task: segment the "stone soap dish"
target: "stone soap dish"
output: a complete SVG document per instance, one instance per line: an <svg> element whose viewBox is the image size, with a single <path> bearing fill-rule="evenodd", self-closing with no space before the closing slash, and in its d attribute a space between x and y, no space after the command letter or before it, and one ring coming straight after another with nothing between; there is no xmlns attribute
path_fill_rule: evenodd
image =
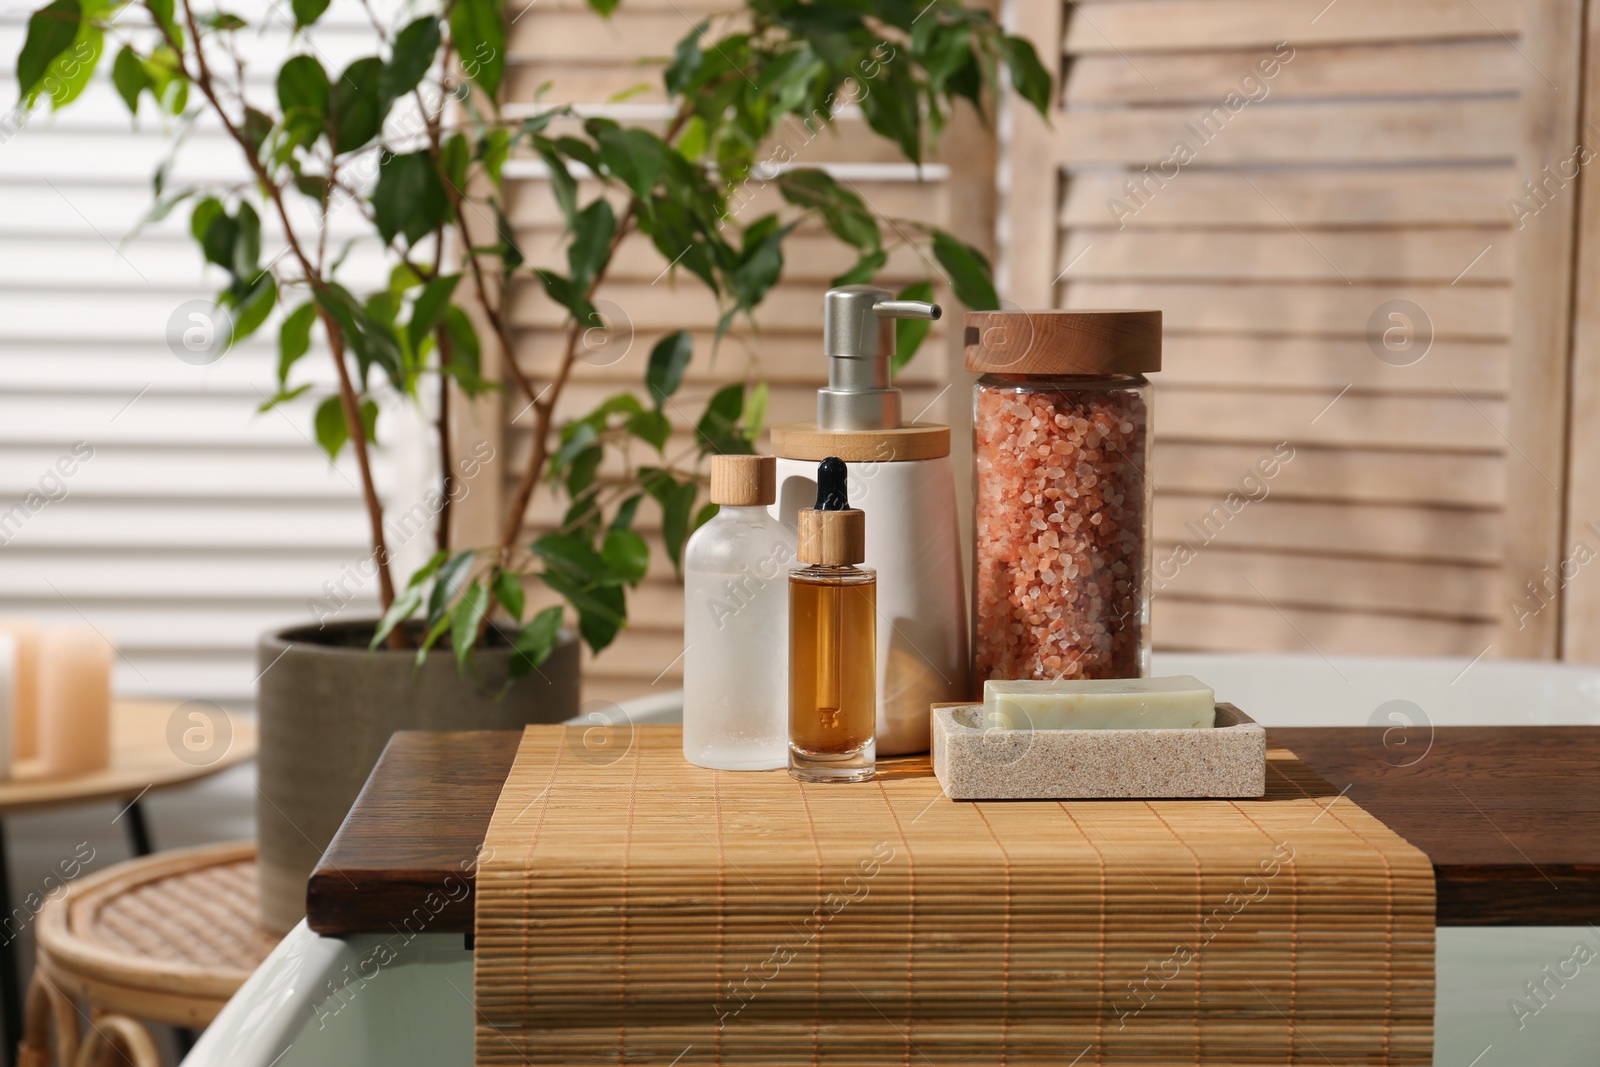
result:
<svg viewBox="0 0 1600 1067"><path fill-rule="evenodd" d="M1265 793L1266 736L1264 728L1231 704L1218 703L1213 729L1036 729L989 726L981 704L934 704L932 712L932 763L946 795L953 799L1211 798L1260 797Z"/></svg>

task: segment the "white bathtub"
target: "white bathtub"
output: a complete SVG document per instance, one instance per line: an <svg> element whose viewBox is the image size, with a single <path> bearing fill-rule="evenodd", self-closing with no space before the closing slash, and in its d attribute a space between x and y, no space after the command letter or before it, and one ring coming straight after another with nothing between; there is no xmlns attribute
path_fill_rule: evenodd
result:
<svg viewBox="0 0 1600 1067"><path fill-rule="evenodd" d="M469 1064L472 1044L472 958L459 935L425 934L402 946L395 937L391 963L378 935L341 940L318 937L301 925L284 940L202 1037L184 1067L346 1067ZM1267 726L1354 725L1427 721L1435 725L1600 725L1600 669L1549 664L1304 656L1167 655L1156 655L1155 673L1194 673ZM1441 1067L1590 1067L1600 1062L1600 959L1580 968L1537 1014L1518 1020L1507 1003L1544 969L1568 959L1579 942L1600 955L1600 915L1594 925L1578 927L1442 928L1438 931L1435 1064ZM674 693L624 706L634 722L676 722L680 710Z"/></svg>

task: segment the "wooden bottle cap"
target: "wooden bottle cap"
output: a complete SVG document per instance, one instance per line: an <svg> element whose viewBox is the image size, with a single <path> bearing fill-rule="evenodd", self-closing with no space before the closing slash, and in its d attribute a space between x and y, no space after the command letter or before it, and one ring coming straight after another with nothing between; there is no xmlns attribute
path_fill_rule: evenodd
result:
<svg viewBox="0 0 1600 1067"><path fill-rule="evenodd" d="M802 563L830 566L855 565L865 561L865 513L858 509L835 511L821 511L813 509L802 509L798 516L798 558Z"/></svg>
<svg viewBox="0 0 1600 1067"><path fill-rule="evenodd" d="M771 456L745 455L717 455L712 458L710 476L710 501L716 504L730 506L768 506L776 501L776 458Z"/></svg>
<svg viewBox="0 0 1600 1067"><path fill-rule="evenodd" d="M1128 375L1161 370L1162 312L1154 310L1047 310L1030 312L1014 311L968 312L964 335L965 368L973 372L1021 375Z"/></svg>

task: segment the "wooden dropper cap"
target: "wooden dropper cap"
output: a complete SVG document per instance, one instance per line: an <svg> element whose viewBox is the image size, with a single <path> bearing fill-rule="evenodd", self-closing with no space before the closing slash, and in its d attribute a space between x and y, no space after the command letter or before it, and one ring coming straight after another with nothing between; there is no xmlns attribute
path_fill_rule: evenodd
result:
<svg viewBox="0 0 1600 1067"><path fill-rule="evenodd" d="M860 565L865 559L865 517L863 512L849 507L846 484L847 472L845 463L836 457L827 457L818 466L818 493L815 508L800 510L798 518L798 557L803 563L828 566Z"/></svg>
<svg viewBox="0 0 1600 1067"><path fill-rule="evenodd" d="M768 506L776 501L776 457L753 455L717 455L712 457L710 477L710 499L712 503L728 506Z"/></svg>

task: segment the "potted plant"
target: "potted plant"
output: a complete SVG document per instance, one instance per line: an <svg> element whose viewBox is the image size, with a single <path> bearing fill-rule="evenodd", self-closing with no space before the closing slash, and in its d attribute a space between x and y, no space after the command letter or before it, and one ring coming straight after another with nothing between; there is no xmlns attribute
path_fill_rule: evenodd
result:
<svg viewBox="0 0 1600 1067"><path fill-rule="evenodd" d="M634 527L642 507L659 508L664 546L676 567L687 536L715 510L702 502L702 460L714 452L751 452L762 428L767 388L752 379L720 388L694 422L694 445L672 448L673 425L686 419L674 398L693 354L690 334L676 331L653 346L641 390L616 393L583 416L558 423L557 412L585 330L602 323L593 301L624 238L644 234L676 272L708 287L721 305L718 339L740 318L749 319L783 272L783 241L809 216L857 252L857 264L835 282L870 281L897 242L923 245L968 307L997 307L989 266L978 251L918 219L881 219L865 201L820 170L796 167L768 142L784 120L817 132L846 104L858 105L868 125L917 163L962 98L981 111L999 89L1002 70L1029 104L1044 112L1051 82L1027 41L1004 34L988 13L953 0L873 3L870 16L853 0L752 0L724 33L703 22L678 42L663 76L674 114L665 127L626 126L554 105L513 121L499 107L506 48L503 0L448 0L391 28L374 19L375 53L329 72L312 47L286 58L274 73L275 101L251 94L235 39L245 20L188 0L142 0L130 14L118 0L55 0L32 15L16 68L24 101L69 105L110 50L112 83L135 115L143 107L186 123L200 112L219 122L249 168L250 181L220 188L170 188L159 170L153 218L191 201L190 228L203 256L230 278L217 299L236 343L280 313L277 388L263 409L308 396L295 371L320 330L330 352L337 386L314 407L315 439L331 460L350 450L359 473L383 618L315 623L267 635L261 644L261 853L265 918L281 929L301 914L304 880L394 728L500 728L576 712L579 637L599 653L627 622L627 591L644 579L650 548ZM370 460L379 394L433 398L441 479L429 500L438 548L424 566L398 584ZM451 454L452 404L496 388L534 415L533 449L519 471L499 539L491 545L452 546L448 513L464 474L484 456ZM566 222L565 271L528 266L506 222L502 167L514 155L542 160ZM550 378L537 382L518 365L503 294L516 276L532 276L567 313L563 351ZM359 296L341 281L342 254L329 234L332 218L365 220L391 267L387 287ZM523 545L523 520L539 484L548 482L567 505L559 526ZM738 209L756 181L780 191L785 211L746 220ZM309 42L329 0L292 0L297 33ZM262 216L280 225L287 247L262 261ZM548 587L565 603L528 613L527 584ZM480 372L488 348L508 380L492 384ZM599 476L606 454L621 457L622 477ZM909 329L897 365L911 357L922 334ZM907 297L932 298L931 280L910 286ZM610 15L618 0L589 0L598 15ZM585 202L580 177L602 187Z"/></svg>

